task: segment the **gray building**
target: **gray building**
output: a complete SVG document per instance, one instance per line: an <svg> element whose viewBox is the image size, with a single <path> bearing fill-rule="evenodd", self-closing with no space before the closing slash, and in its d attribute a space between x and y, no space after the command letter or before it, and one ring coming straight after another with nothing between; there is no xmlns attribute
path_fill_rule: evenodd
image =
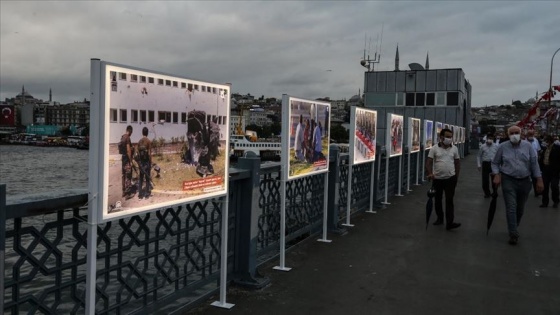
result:
<svg viewBox="0 0 560 315"><path fill-rule="evenodd" d="M379 146L385 146L386 136L387 113L392 113L404 116L404 135L408 135L408 117L421 118L421 128L423 129L425 119L466 128L466 136L465 154L467 152L470 133L471 84L465 79L465 74L461 68L439 69L429 70L429 59L427 55L425 68L417 63L411 63L408 70L399 70L399 55L397 46L394 71L372 71L368 70L365 74L364 85L364 106L378 111L377 142ZM403 143L407 144L407 138Z"/></svg>

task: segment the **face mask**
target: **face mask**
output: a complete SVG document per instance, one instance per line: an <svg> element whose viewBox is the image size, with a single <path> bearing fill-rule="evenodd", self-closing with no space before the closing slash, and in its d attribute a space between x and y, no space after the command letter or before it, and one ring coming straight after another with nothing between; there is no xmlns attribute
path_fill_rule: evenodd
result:
<svg viewBox="0 0 560 315"><path fill-rule="evenodd" d="M448 145L452 144L452 138L444 138L443 143L443 144L447 146Z"/></svg>
<svg viewBox="0 0 560 315"><path fill-rule="evenodd" d="M489 145L493 144L493 140L489 139L485 142Z"/></svg>
<svg viewBox="0 0 560 315"><path fill-rule="evenodd" d="M510 140L513 144L517 144L520 140L520 134L513 134L509 136Z"/></svg>

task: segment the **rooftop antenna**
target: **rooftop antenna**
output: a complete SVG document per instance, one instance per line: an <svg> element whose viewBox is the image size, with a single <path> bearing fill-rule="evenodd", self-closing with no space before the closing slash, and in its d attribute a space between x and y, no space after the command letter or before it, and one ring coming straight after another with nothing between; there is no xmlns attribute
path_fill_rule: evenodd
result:
<svg viewBox="0 0 560 315"><path fill-rule="evenodd" d="M379 54L377 50L378 48L377 43L376 46L376 50L373 59L370 59L369 50L368 48L368 54L366 59L366 50L364 46L364 54L363 58L360 62L360 64L364 67L368 69L368 72L373 72L374 70L374 66L375 64L380 62L383 32L383 25L382 23L381 38L379 46ZM371 47L371 37L369 46ZM378 37L379 40L379 34L377 37ZM365 42L364 45L365 47Z"/></svg>

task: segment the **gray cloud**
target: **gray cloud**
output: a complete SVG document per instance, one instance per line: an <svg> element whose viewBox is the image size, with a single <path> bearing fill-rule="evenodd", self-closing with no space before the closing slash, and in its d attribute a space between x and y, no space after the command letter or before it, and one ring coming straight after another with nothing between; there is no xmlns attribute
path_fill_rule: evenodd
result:
<svg viewBox="0 0 560 315"><path fill-rule="evenodd" d="M23 84L34 97L48 99L48 88L53 88L54 99L64 103L89 97L89 59L94 58L214 82L232 83L234 92L279 97L284 93L305 98L328 97L336 99L349 98L363 88L363 69L359 64L365 46L372 56L376 50L383 56L377 70L393 70L395 47L399 45L401 70L413 61L423 64L429 50L431 68L462 68L473 87L473 106L504 104L518 99L524 101L547 88L551 54L559 47L560 30L557 26L558 6L553 2L452 2L430 1L358 2L320 2L314 1L282 2L226 1L221 2L85 1L1 1L0 9L0 99L16 96ZM555 69L554 82L560 84L560 69ZM383 42L376 40L383 24Z"/></svg>

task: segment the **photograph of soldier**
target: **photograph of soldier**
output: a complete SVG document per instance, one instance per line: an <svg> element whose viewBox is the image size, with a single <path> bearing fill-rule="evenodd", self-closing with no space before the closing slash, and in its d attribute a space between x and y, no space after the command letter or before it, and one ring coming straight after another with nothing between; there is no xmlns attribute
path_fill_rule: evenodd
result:
<svg viewBox="0 0 560 315"><path fill-rule="evenodd" d="M151 141L148 137L149 131L147 127L143 127L142 132L142 138L138 142L135 159L138 165L139 176L138 185L138 199L147 199L151 196L152 182L151 176L152 160L152 154Z"/></svg>
<svg viewBox="0 0 560 315"><path fill-rule="evenodd" d="M108 142L102 143L107 153L104 164L108 180L105 188L106 194L102 216L106 218L113 218L196 200L226 193L229 158L226 146L229 138L229 86L220 85L121 67L108 64L105 74L108 78L106 88L108 99L104 104L109 115L104 124L108 134ZM114 90L111 78L116 78L118 84ZM133 134L133 127L141 131Z"/></svg>
<svg viewBox="0 0 560 315"><path fill-rule="evenodd" d="M436 137L439 137L440 134L442 129L443 129L443 123L439 122L436 122L435 125L436 130L435 131L434 135L434 139L433 143L437 144L439 141L440 140Z"/></svg>
<svg viewBox="0 0 560 315"><path fill-rule="evenodd" d="M325 104L295 99L290 99L288 104L290 113L289 128L289 155L288 166L289 168L288 177L297 177L310 174L314 172L328 169L328 152L329 138L328 134L329 108L330 104Z"/></svg>
<svg viewBox="0 0 560 315"><path fill-rule="evenodd" d="M354 107L354 125L352 126L355 130L353 138L353 163L356 164L375 160L376 148L376 132L377 112Z"/></svg>
<svg viewBox="0 0 560 315"><path fill-rule="evenodd" d="M391 156L402 155L403 127L403 116L393 114L389 114L390 130L389 135L389 155Z"/></svg>
<svg viewBox="0 0 560 315"><path fill-rule="evenodd" d="M433 141L433 121L429 120L425 120L424 127L424 149L429 149L432 147Z"/></svg>
<svg viewBox="0 0 560 315"><path fill-rule="evenodd" d="M411 119L411 124L409 127L410 129L409 134L411 135L410 142L410 152L418 152L420 149L420 119L412 118Z"/></svg>

